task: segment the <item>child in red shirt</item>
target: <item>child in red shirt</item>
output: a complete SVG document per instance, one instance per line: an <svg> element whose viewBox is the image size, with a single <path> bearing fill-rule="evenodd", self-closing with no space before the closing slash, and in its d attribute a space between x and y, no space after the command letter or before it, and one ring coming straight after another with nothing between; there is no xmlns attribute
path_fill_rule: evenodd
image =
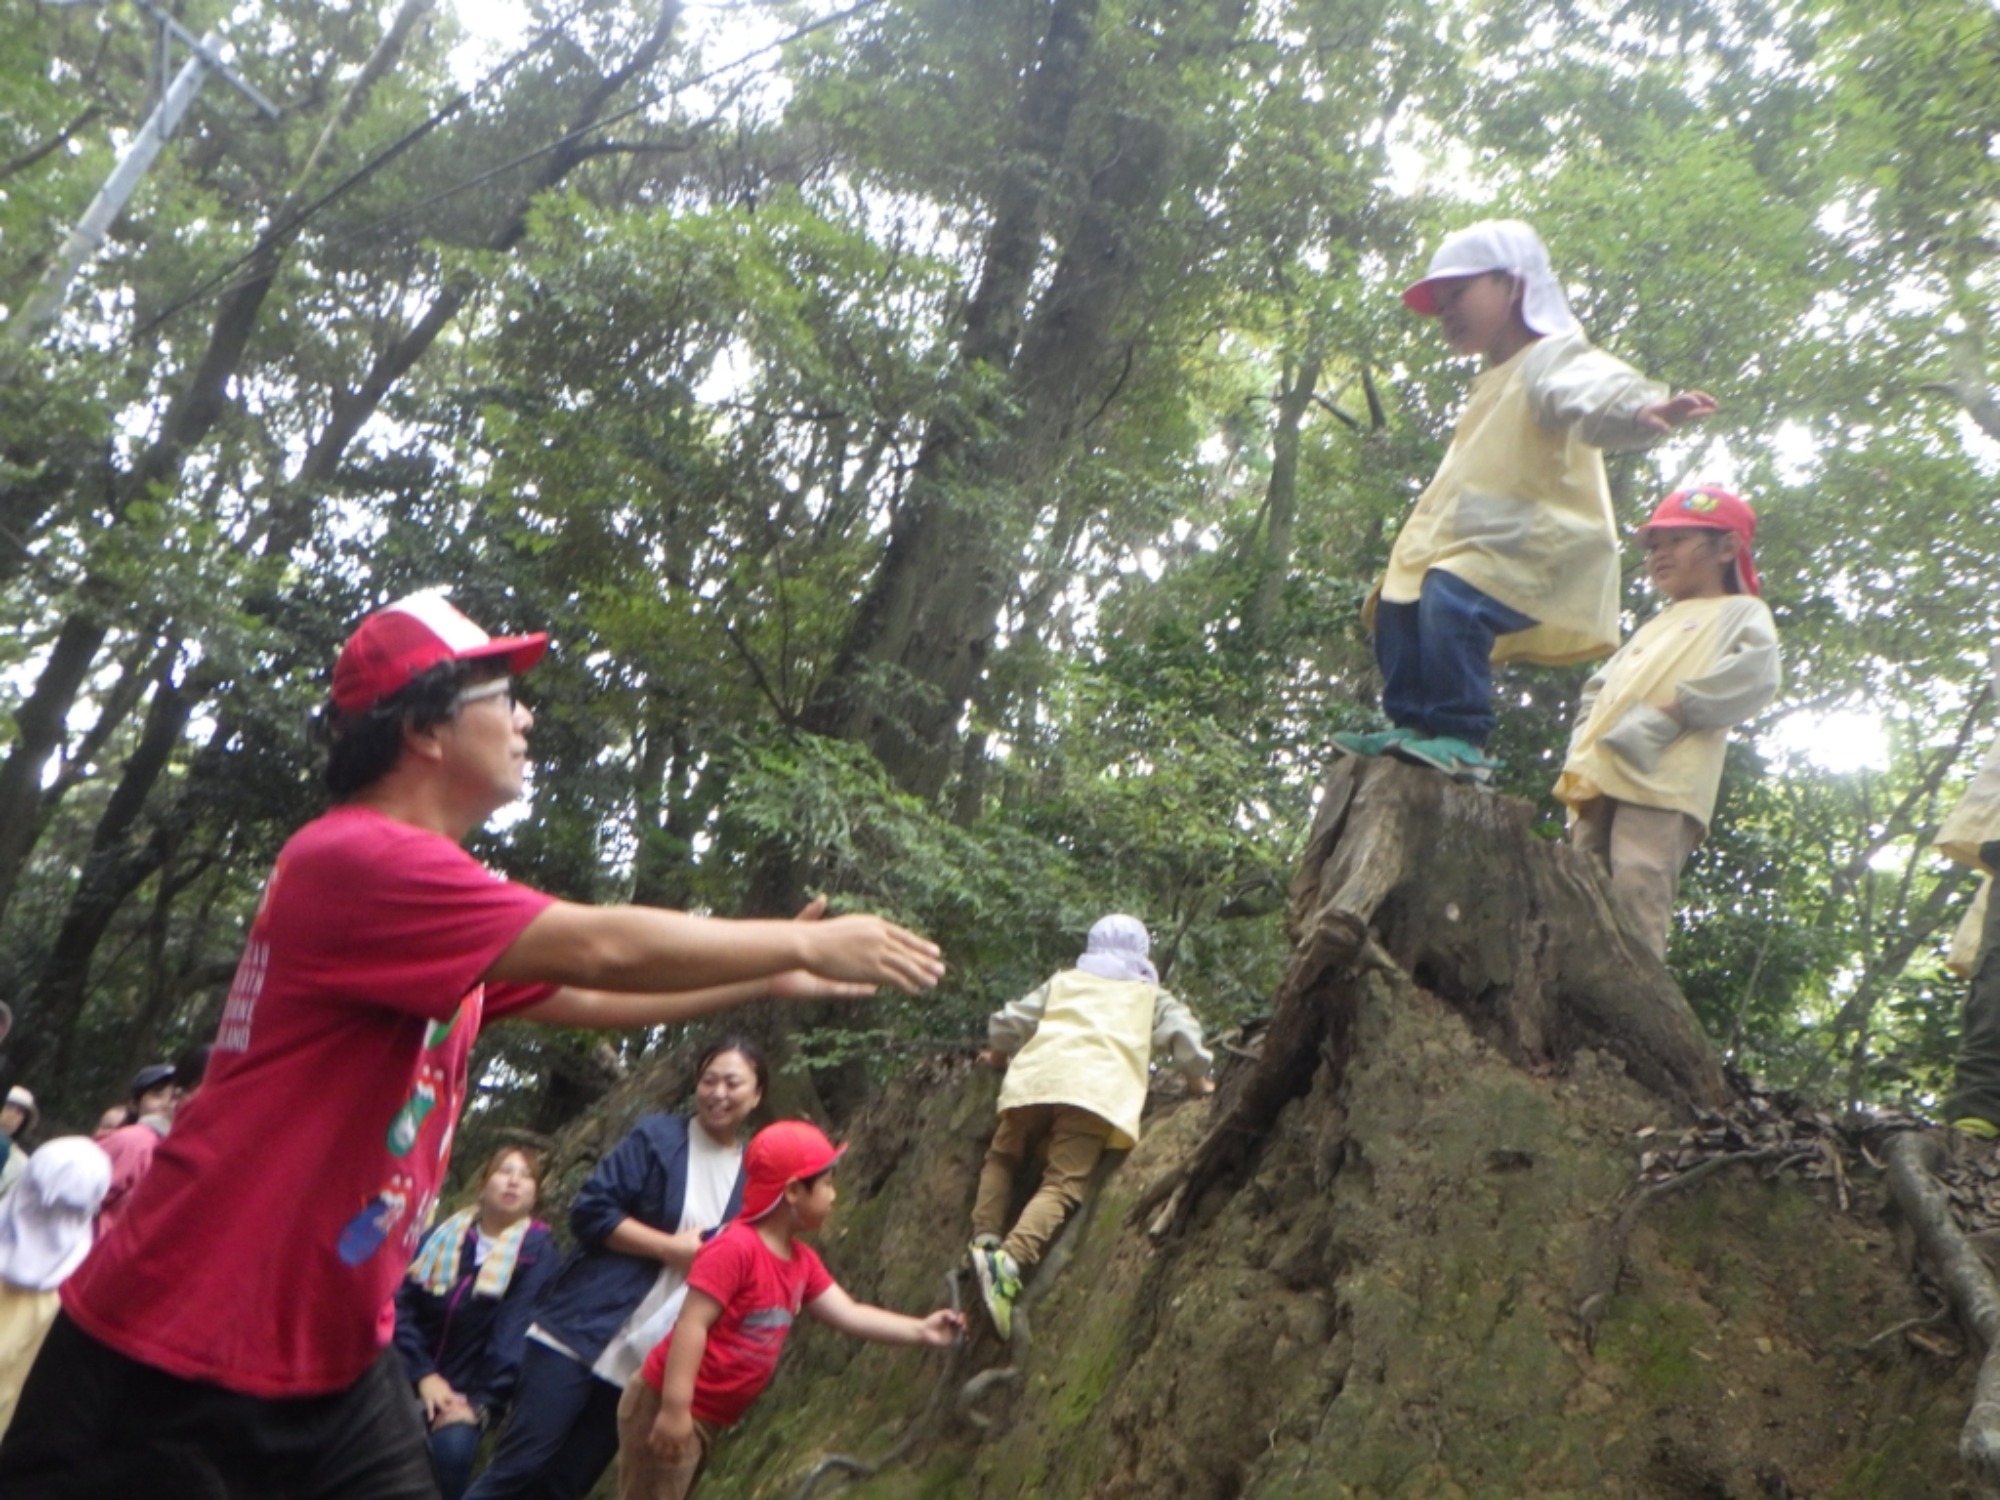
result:
<svg viewBox="0 0 2000 1500"><path fill-rule="evenodd" d="M810 1122L786 1121L767 1127L745 1149L743 1206L738 1218L698 1252L688 1273L686 1300L673 1332L654 1348L619 1403L620 1500L683 1500L691 1493L720 1431L738 1421L768 1383L799 1309L844 1333L882 1343L948 1346L965 1324L959 1313L943 1308L922 1319L853 1301L799 1236L819 1231L830 1217L836 1194L829 1174L841 1152Z"/></svg>

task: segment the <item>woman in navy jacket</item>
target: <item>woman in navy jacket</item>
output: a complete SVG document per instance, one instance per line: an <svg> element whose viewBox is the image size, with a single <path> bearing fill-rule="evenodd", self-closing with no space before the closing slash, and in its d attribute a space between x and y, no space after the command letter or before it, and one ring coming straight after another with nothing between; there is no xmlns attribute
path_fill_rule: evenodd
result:
<svg viewBox="0 0 2000 1500"><path fill-rule="evenodd" d="M515 1387L535 1297L557 1271L559 1258L549 1226L531 1217L539 1193L541 1162L533 1152L506 1146L485 1163L477 1204L442 1221L426 1239L396 1297L396 1344L422 1405L443 1500L459 1500L466 1487L483 1430L504 1408Z"/></svg>
<svg viewBox="0 0 2000 1500"><path fill-rule="evenodd" d="M693 1115L648 1114L601 1160L571 1206L570 1223L577 1245L536 1301L514 1409L492 1461L465 1499L582 1500L617 1452L616 1410L625 1383L677 1314L686 1269L707 1234L732 1219L740 1206L743 1125L762 1100L768 1076L761 1050L741 1038L729 1038L711 1045L699 1059Z"/></svg>

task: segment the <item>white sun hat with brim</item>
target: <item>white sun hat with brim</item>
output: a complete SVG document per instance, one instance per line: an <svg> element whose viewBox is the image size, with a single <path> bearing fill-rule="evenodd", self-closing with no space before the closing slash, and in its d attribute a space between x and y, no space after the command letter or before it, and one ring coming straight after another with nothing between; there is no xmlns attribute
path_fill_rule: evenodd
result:
<svg viewBox="0 0 2000 1500"><path fill-rule="evenodd" d="M1448 235L1433 254L1423 279L1406 289L1402 295L1405 305L1425 316L1436 316L1435 286L1438 282L1493 272L1504 272L1518 277L1524 286L1522 313L1528 328L1539 335L1557 335L1580 327L1554 274L1547 249L1530 225L1518 220L1484 220Z"/></svg>
<svg viewBox="0 0 2000 1500"><path fill-rule="evenodd" d="M81 1137L64 1137L48 1142L30 1157L24 1175L0 1202L0 1280L26 1292L53 1290L80 1265L92 1246L93 1222L110 1185L112 1166L104 1151L93 1141Z"/></svg>

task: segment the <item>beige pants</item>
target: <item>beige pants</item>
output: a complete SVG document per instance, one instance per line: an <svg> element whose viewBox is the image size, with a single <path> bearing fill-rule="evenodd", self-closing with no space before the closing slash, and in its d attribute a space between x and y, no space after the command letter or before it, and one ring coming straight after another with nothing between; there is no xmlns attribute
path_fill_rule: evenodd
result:
<svg viewBox="0 0 2000 1500"><path fill-rule="evenodd" d="M1664 959L1673 918L1679 871L1702 837L1701 825L1683 812L1641 806L1602 796L1584 805L1570 831L1571 842L1593 854L1609 871L1612 894L1635 935L1642 937L1656 957Z"/></svg>
<svg viewBox="0 0 2000 1500"><path fill-rule="evenodd" d="M1003 1248L1020 1268L1037 1263L1070 1212L1078 1205L1112 1131L1111 1124L1088 1110L1066 1105L1039 1104L1003 1110L980 1175L973 1215L974 1234L999 1234L1003 1231L1018 1169L1030 1152L1042 1146L1047 1164L1040 1185L1005 1239Z"/></svg>
<svg viewBox="0 0 2000 1500"><path fill-rule="evenodd" d="M661 1408L661 1396L642 1378L635 1376L627 1383L618 1408L619 1459L618 1500L687 1500L706 1465L719 1430L714 1424L697 1419L693 1422L695 1440L692 1453L679 1461L668 1463L653 1457L646 1440Z"/></svg>

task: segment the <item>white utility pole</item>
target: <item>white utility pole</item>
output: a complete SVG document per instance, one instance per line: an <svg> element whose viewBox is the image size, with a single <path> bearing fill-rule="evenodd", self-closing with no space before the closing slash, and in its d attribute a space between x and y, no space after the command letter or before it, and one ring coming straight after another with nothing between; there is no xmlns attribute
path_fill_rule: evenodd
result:
<svg viewBox="0 0 2000 1500"><path fill-rule="evenodd" d="M268 117L277 118L278 108L232 71L220 54L220 37L214 31L198 38L147 0L137 0L138 6L159 23L161 46L158 55L164 63L166 38L170 35L190 46L191 56L161 94L155 107L76 226L70 230L42 282L12 320L8 332L23 344L38 335L59 313L72 280L100 246L137 187L193 103L210 70L219 73Z"/></svg>

